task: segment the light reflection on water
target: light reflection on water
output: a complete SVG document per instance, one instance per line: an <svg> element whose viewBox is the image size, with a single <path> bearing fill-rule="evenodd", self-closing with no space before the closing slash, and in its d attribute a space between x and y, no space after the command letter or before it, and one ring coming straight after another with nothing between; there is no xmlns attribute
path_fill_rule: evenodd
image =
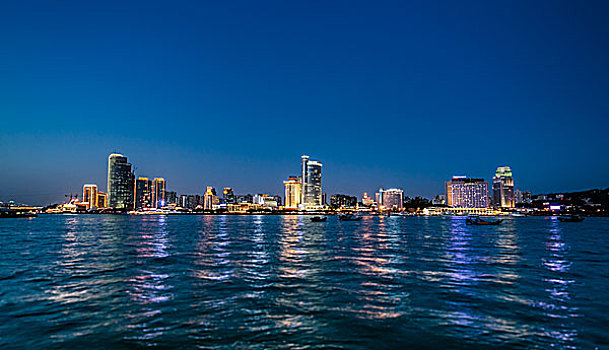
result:
<svg viewBox="0 0 609 350"><path fill-rule="evenodd" d="M609 342L605 328L607 314L585 306L591 299L608 309L604 296L590 295L586 285L598 285L597 268L587 271L584 259L576 260L580 249L595 253L595 262L609 263L609 249L585 245L578 237L609 233L601 218L570 226L552 219L536 218L508 219L499 227L474 227L465 225L464 218L365 217L359 222L341 222L331 216L326 223L313 223L305 216L155 216L133 217L84 215L80 216L43 216L27 222L0 222L3 262L0 266L0 345L23 343L37 348L176 347L286 349L328 346L338 348L487 348L491 346L514 348L589 348Z"/></svg>

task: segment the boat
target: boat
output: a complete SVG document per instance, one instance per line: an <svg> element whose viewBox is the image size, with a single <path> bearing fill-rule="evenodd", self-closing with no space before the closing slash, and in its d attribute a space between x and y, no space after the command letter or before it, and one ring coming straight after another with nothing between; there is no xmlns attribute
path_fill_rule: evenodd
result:
<svg viewBox="0 0 609 350"><path fill-rule="evenodd" d="M0 211L0 218L28 218L37 217L37 215L35 212L27 211L12 209L3 209L1 210Z"/></svg>
<svg viewBox="0 0 609 350"><path fill-rule="evenodd" d="M314 216L309 219L313 222L325 222L327 219L327 217Z"/></svg>
<svg viewBox="0 0 609 350"><path fill-rule="evenodd" d="M502 223L503 221L504 220L487 221L480 218L479 217L473 218L472 219L471 217L466 219L466 224L469 225L498 225Z"/></svg>
<svg viewBox="0 0 609 350"><path fill-rule="evenodd" d="M341 214L338 216L340 221L357 221L361 220L362 217L360 216L356 216L352 214Z"/></svg>
<svg viewBox="0 0 609 350"><path fill-rule="evenodd" d="M512 213L511 212L510 216L515 217L525 217L526 215L522 213L516 212Z"/></svg>
<svg viewBox="0 0 609 350"><path fill-rule="evenodd" d="M560 217L557 219L561 222L580 222L584 220L584 218L580 216L576 215L571 215L573 216Z"/></svg>

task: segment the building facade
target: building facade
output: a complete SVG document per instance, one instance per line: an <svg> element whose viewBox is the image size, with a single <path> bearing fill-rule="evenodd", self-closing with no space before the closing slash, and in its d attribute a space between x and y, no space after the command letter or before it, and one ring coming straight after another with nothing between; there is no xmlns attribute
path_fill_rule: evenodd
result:
<svg viewBox="0 0 609 350"><path fill-rule="evenodd" d="M97 185L93 184L85 184L83 187L83 200L86 204L86 209L90 210L91 209L96 209L98 206L98 189Z"/></svg>
<svg viewBox="0 0 609 350"><path fill-rule="evenodd" d="M283 182L285 187L284 197L285 199L285 209L297 209L301 203L301 196L302 184L300 178L296 176L290 176L288 180Z"/></svg>
<svg viewBox="0 0 609 350"><path fill-rule="evenodd" d="M137 177L135 184L135 209L151 208L152 204L152 181L145 177Z"/></svg>
<svg viewBox="0 0 609 350"><path fill-rule="evenodd" d="M229 187L225 187L223 190L223 200L225 204L236 204L236 198L233 189Z"/></svg>
<svg viewBox="0 0 609 350"><path fill-rule="evenodd" d="M301 179L302 183L301 198L301 206L304 208L317 208L322 206L322 164L317 161L309 160L309 156L304 155L301 157L302 161L302 172Z"/></svg>
<svg viewBox="0 0 609 350"><path fill-rule="evenodd" d="M133 209L134 205L134 184L135 180L132 171L132 165L127 161L127 157L121 154L111 154L108 159L108 172L107 179L108 201L108 207L116 209L124 209L126 210Z"/></svg>
<svg viewBox="0 0 609 350"><path fill-rule="evenodd" d="M97 196L97 208L99 209L103 208L107 208L107 194L101 191L98 191Z"/></svg>
<svg viewBox="0 0 609 350"><path fill-rule="evenodd" d="M484 179L470 178L463 176L454 176L452 180L445 183L447 205L451 207L462 208L485 208L489 206L489 202L488 183Z"/></svg>
<svg viewBox="0 0 609 350"><path fill-rule="evenodd" d="M219 202L218 197L214 188L210 186L208 186L204 195L204 206L203 206L205 210L211 210L215 208L213 207L219 204Z"/></svg>
<svg viewBox="0 0 609 350"><path fill-rule="evenodd" d="M160 208L165 206L166 202L166 183L164 178L154 178L152 184L152 204L154 208Z"/></svg>
<svg viewBox="0 0 609 350"><path fill-rule="evenodd" d="M178 204L178 200L177 193L174 191L166 191L165 196L166 194L166 205L176 205Z"/></svg>
<svg viewBox="0 0 609 350"><path fill-rule="evenodd" d="M336 194L331 196L330 197L330 206L335 208L348 207L356 207L357 205L357 197L353 196L346 195L340 194Z"/></svg>
<svg viewBox="0 0 609 350"><path fill-rule="evenodd" d="M531 204L532 202L532 193L529 191L524 191L516 190L514 191L515 195L515 202L521 204Z"/></svg>
<svg viewBox="0 0 609 350"><path fill-rule="evenodd" d="M404 198L402 189L389 189L385 190L380 187L377 197L377 202L382 208L386 209L403 210L403 200Z"/></svg>
<svg viewBox="0 0 609 350"><path fill-rule="evenodd" d="M493 203L495 207L500 208L511 208L515 207L515 203L514 182L511 169L506 166L498 167L495 174L493 178Z"/></svg>

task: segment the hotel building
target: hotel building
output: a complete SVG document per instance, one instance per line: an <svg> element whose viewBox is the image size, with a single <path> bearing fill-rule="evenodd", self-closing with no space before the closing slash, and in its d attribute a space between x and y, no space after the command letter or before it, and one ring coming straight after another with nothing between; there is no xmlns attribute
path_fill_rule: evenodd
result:
<svg viewBox="0 0 609 350"><path fill-rule="evenodd" d="M301 203L301 196L302 184L299 177L295 176L290 176L288 180L283 182L285 187L285 209L297 209Z"/></svg>
<svg viewBox="0 0 609 350"><path fill-rule="evenodd" d="M488 183L484 179L470 178L463 176L454 176L452 180L445 183L447 204L451 207L464 208L485 208L489 206L488 189Z"/></svg>
<svg viewBox="0 0 609 350"><path fill-rule="evenodd" d="M377 201L380 206L385 209L392 209L403 210L403 190L399 189L389 189L385 190L381 188L377 194Z"/></svg>

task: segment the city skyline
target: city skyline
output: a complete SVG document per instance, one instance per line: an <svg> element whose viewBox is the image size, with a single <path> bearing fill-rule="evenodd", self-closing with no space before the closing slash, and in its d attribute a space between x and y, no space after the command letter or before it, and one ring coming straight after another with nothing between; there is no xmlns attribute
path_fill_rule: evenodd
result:
<svg viewBox="0 0 609 350"><path fill-rule="evenodd" d="M292 163L294 154L311 154L324 163L324 192L360 194L382 188L404 187L407 195L433 196L443 191L443 183L453 175L466 174L491 180L495 167L508 164L517 175L517 188L542 193L609 187L609 162L604 154L609 108L606 97L609 85L608 27L603 23L608 3L538 2L403 3L399 2L343 4L269 2L261 5L238 1L229 4L132 2L123 4L69 2L53 3L32 1L5 3L0 12L0 30L7 35L0 61L1 148L0 199L42 204L56 201L67 193L79 192L83 183L104 184L102 160L114 152L128 154L140 176L163 176L177 192L198 193L207 186L233 186L238 192L283 193L282 181L294 172Z"/></svg>
<svg viewBox="0 0 609 350"><path fill-rule="evenodd" d="M150 178L136 172L137 164L130 161L128 156L121 153L113 152L106 158L107 164L105 181L98 182L107 185L105 188L92 181L84 182L79 185L82 190L79 194L78 189L72 189L64 193L50 194L55 196L59 199L62 199L73 194L78 197L84 194L84 187L91 186L95 186L95 191L107 195L109 192L108 188L110 183L110 172L112 160L118 158L126 164L127 168L123 172L131 171L129 181L132 181L131 188L124 190L133 194L132 202L134 206L138 207L137 187L139 182L143 180L149 183L147 189L150 203L157 203L156 205L150 205L150 207L160 207L158 201L153 200L158 196L154 193L156 181L161 181L163 188L163 197L168 192L176 193L180 196L199 195L203 198L206 192L212 189L230 189L231 193L233 189L230 184L203 184L201 188L188 191L181 190L179 184L175 188L173 184L167 189L165 187L166 179L163 177L158 177ZM459 179L476 180L478 178L486 182L488 202L489 207L495 203L493 189L489 184L492 185L500 170L508 169L511 178L511 167L503 165L497 167L493 174L488 177L484 177L464 175L451 175L452 180ZM286 197L286 183L293 181L298 184L299 189L302 185L302 173L297 176L292 175L286 176L279 182L284 186L278 186L282 189L276 192L270 191L253 191L245 189L237 191L235 194L244 195L261 194L266 193L283 195L284 201ZM404 190L409 188L409 186L402 184L391 186L390 190L398 189L404 197L421 197L431 199L438 195L443 195L447 194L446 181L452 181L448 177L442 184L442 189L432 194L427 195ZM359 200L367 193L375 193L375 190L356 193L344 191L327 191L325 188L326 184L324 179L324 189L320 188L318 200L321 200L321 194L326 195L353 195ZM514 191L529 191L535 194L569 192L573 191L535 192L525 187L514 185L511 196L514 197ZM300 172L304 172L305 164L309 161L309 156L303 155ZM304 195L301 188L298 193L298 204L302 203ZM46 205L61 202L60 200L57 200L46 203L27 203L34 205ZM312 164L319 167L321 173L321 162L312 159ZM16 199L0 198L0 201L15 201ZM383 191L383 187L380 187L380 191ZM16 200L22 203L27 202ZM284 180L288 177L288 181Z"/></svg>

